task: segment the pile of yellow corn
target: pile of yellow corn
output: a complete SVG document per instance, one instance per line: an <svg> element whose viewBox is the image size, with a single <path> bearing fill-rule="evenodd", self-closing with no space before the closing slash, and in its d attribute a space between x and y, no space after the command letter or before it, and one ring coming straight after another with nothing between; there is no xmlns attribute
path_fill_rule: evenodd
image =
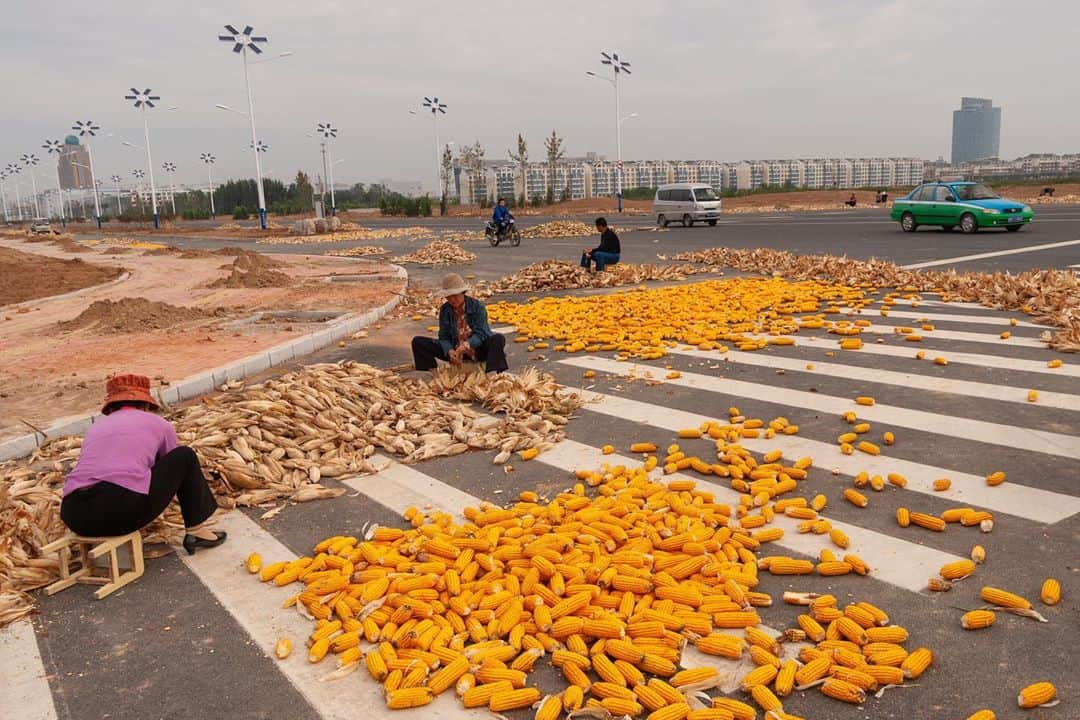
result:
<svg viewBox="0 0 1080 720"><path fill-rule="evenodd" d="M753 706L724 696L706 703L700 692L721 684L714 667L680 668L684 647L691 641L701 653L731 658L749 657L758 667L742 683L751 700L766 711L780 712L780 699L796 687L826 678L821 690L830 697L857 703L866 691L917 676L931 663L929 650L904 651L907 631L889 624L885 612L861 602L840 610L834 597L795 593L785 600L811 606L795 627L777 638L762 629L758 608L771 606L773 598L757 590L759 567L777 575L812 571L815 564L782 556L758 556L763 545L782 536L780 529L760 528L778 513L810 515L825 502L775 499L803 478L809 459L786 465L777 454L761 465L732 446L722 467L744 491L745 501L732 508L683 478L661 483L651 473L661 462L654 443L634 443L629 451L647 456L638 468L619 465L576 471L577 485L549 500L527 490L507 509L487 503L463 509L464 523L445 512L426 513L411 507L403 514L411 529L376 527L366 538L335 536L318 543L312 556L264 565L256 556L247 566L266 583L303 586L284 603L311 616L316 624L307 642L310 663L336 654L341 675L362 665L384 688L389 709L418 707L453 687L466 707L484 707L499 712L538 705L536 717L546 719L583 707L602 708L617 716L647 716L652 720L706 720L753 717ZM528 683L528 674L542 657L560 669L569 686L558 697L545 697ZM823 575L870 571L865 562L852 554L838 560L825 550L816 569ZM781 644L809 639L816 644L798 656L815 674L802 673ZM667 459L678 466L685 460L673 446Z"/></svg>
<svg viewBox="0 0 1080 720"><path fill-rule="evenodd" d="M547 297L525 304L499 302L488 307L492 321L516 325L519 334L530 339L555 341L554 351L579 352L616 351L620 358L656 359L665 355L669 348L684 344L704 350L728 351L728 343L741 350L755 350L771 345L790 345L795 341L789 336L802 327L819 326L823 319L797 320L795 315L818 312L823 302L830 304L825 312L839 312L839 306L862 307L870 302L862 289L815 281L793 283L777 278L734 278L631 292L583 297Z"/></svg>

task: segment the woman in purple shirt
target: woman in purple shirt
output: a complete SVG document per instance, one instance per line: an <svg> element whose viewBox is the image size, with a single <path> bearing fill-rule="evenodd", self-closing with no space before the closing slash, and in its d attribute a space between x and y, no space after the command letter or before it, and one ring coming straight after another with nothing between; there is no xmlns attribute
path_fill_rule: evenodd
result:
<svg viewBox="0 0 1080 720"><path fill-rule="evenodd" d="M190 555L200 548L215 547L225 541L226 532L214 532L202 527L218 508L193 449L178 445L176 433L171 424L153 412L159 408L150 393L150 379L137 375L118 375L108 380L102 418L94 423L85 434L78 463L65 480L60 517L71 530L82 536L105 537L131 533L147 525L165 510L174 497L178 499L186 529L183 546Z"/></svg>

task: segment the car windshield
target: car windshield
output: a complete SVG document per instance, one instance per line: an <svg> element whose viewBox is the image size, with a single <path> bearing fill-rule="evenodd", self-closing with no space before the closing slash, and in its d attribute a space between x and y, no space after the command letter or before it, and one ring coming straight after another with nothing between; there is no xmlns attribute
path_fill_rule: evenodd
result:
<svg viewBox="0 0 1080 720"><path fill-rule="evenodd" d="M715 191L711 188L695 188L693 192L697 201L712 201L719 200L719 197Z"/></svg>
<svg viewBox="0 0 1080 720"><path fill-rule="evenodd" d="M973 200L996 199L1000 197L986 186L981 184L976 184L952 186L959 200L964 201Z"/></svg>

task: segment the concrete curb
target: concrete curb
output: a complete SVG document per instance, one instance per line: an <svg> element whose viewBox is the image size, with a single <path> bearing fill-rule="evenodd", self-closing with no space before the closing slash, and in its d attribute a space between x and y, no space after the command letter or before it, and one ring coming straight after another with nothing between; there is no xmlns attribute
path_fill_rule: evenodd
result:
<svg viewBox="0 0 1080 720"><path fill-rule="evenodd" d="M155 388L153 392L164 405L176 404L208 393L230 380L244 379L270 368L289 362L327 346L383 318L399 304L402 295L395 294L393 298L383 305L363 313L345 315L330 322L325 328L189 377L168 386ZM46 438L36 433L20 436L0 443L0 462L27 456L47 441L84 432L100 417L100 412L63 418L43 429ZM392 276L408 282L408 272L400 265L391 265L395 269Z"/></svg>

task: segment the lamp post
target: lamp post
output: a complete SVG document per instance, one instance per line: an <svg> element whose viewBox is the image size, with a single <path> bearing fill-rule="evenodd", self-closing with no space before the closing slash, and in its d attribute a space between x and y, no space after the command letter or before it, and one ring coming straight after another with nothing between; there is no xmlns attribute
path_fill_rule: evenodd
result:
<svg viewBox="0 0 1080 720"><path fill-rule="evenodd" d="M113 174L110 179L115 184L117 204L117 215L119 216L123 214L122 205L121 185L120 185L122 178L119 174Z"/></svg>
<svg viewBox="0 0 1080 720"><path fill-rule="evenodd" d="M159 216L156 199L156 191L153 170L153 165L148 125L147 109L154 108L154 102L160 100L160 96L151 95L151 89L147 88L141 91L132 86L130 95L124 95L125 99L133 101L133 106L141 111L144 128L144 138L147 157L147 166L150 176L152 203L152 214L154 227L159 229Z"/></svg>
<svg viewBox="0 0 1080 720"><path fill-rule="evenodd" d="M248 68L248 49L257 55L263 53L258 44L268 42L267 36L252 36L252 26L245 26L244 31L240 32L231 25L225 25L225 30L230 34L217 36L220 41L233 43L233 52L241 55L243 64L245 87L248 104L248 113L256 171L256 177L259 207L260 224L262 229L267 228L265 195L263 187L260 154L257 146L258 140L255 123L253 104Z"/></svg>
<svg viewBox="0 0 1080 720"><path fill-rule="evenodd" d="M91 181L94 197L95 217L98 228L102 227L100 207L100 203L93 166L92 151L88 139L85 144L87 151ZM101 128L91 121L77 121L71 128L81 136L87 138L94 137Z"/></svg>
<svg viewBox="0 0 1080 720"><path fill-rule="evenodd" d="M41 217L36 187L36 179L34 171L34 167L38 164L39 160L35 154L23 154L21 160L28 171L31 179L32 185L34 212L34 220Z"/></svg>
<svg viewBox="0 0 1080 720"><path fill-rule="evenodd" d="M631 74L629 62L620 59L618 53L611 53L601 52L602 64L611 66L613 72L611 79L600 76L590 71L585 74L593 77L605 80L613 85L615 98L616 140L617 159L616 170L616 192L618 212L622 213L622 168L621 145L621 129L623 118L621 112L619 89L618 81L620 73Z"/></svg>
<svg viewBox="0 0 1080 720"><path fill-rule="evenodd" d="M439 101L439 97L424 97L422 105L430 109L433 121L434 134L435 164L436 171L435 175L437 192L441 194L442 190L441 165L441 155L438 128L438 116L441 114L445 115L447 106Z"/></svg>
<svg viewBox="0 0 1080 720"><path fill-rule="evenodd" d="M331 206L331 215L336 217L336 205L333 175L333 161L332 154L331 139L337 137L337 129L332 127L330 123L319 123L317 127L317 131L324 136L323 147L323 153L324 173L328 173L328 181L330 186ZM329 166L327 163L327 155L329 155Z"/></svg>
<svg viewBox="0 0 1080 720"><path fill-rule="evenodd" d="M21 171L21 167L15 163L9 163L7 167L8 175L14 177L14 183L16 198L16 208L17 218L19 222L23 221L21 198L20 189L19 191L18 175Z"/></svg>
<svg viewBox="0 0 1080 720"><path fill-rule="evenodd" d="M176 216L175 189L175 174L177 167L175 163L171 162L164 162L162 168L169 175L170 181L170 198L174 220L175 220Z"/></svg>
<svg viewBox="0 0 1080 720"><path fill-rule="evenodd" d="M60 174L59 163L62 147L61 141L57 140L46 140L42 146L49 155L55 154L57 156L56 171L56 177L60 214L60 218L62 226L66 227L66 222L64 208L63 192Z"/></svg>
<svg viewBox="0 0 1080 720"><path fill-rule="evenodd" d="M210 209L211 218L215 217L214 194L214 189L212 175L212 167L217 158L209 152L205 152L200 155L200 159L205 163L207 167L209 187Z"/></svg>
<svg viewBox="0 0 1080 720"><path fill-rule="evenodd" d="M7 178L9 173L7 168L0 168L0 203L3 209L5 223L10 222L10 221L6 199L6 190L4 186L4 182Z"/></svg>

